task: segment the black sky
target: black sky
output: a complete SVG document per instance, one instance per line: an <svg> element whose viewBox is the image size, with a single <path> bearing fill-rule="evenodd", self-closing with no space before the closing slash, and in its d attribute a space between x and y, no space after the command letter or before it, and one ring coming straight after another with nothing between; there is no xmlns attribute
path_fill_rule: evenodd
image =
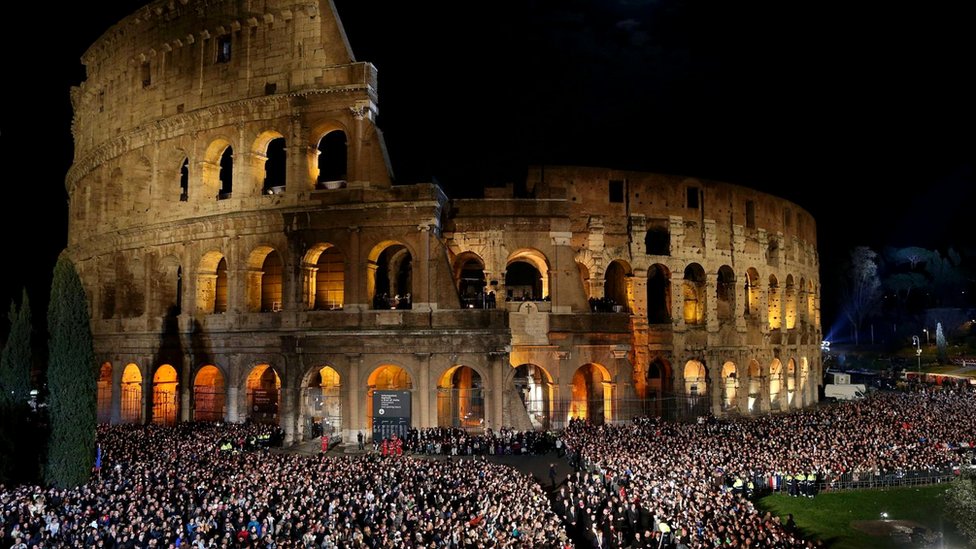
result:
<svg viewBox="0 0 976 549"><path fill-rule="evenodd" d="M792 199L817 218L821 264L833 263L850 245L974 245L976 201L973 51L970 8L962 2L868 5L849 2L758 2L634 0L504 0L492 2L392 2L336 0L357 60L373 62L379 69L380 117L398 183L438 180L451 196L475 195L483 185L518 181L529 163L594 165L696 176L743 184ZM54 260L66 241L66 198L63 181L71 160L69 88L84 77L79 56L110 26L142 5L141 0L98 4L70 2L45 15L22 3L7 14L7 21L39 35L25 43L21 33L4 33L7 97L0 111L0 150L7 167L3 217L7 257L0 291L1 307L26 284L34 302L43 305ZM831 287L824 286L824 302L831 300Z"/></svg>

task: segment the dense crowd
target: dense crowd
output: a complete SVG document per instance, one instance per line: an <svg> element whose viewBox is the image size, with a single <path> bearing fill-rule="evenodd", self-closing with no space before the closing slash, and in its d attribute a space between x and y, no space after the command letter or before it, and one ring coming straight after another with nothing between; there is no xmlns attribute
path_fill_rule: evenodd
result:
<svg viewBox="0 0 976 549"><path fill-rule="evenodd" d="M175 427L139 426L99 427L101 465L87 485L71 490L25 486L0 490L0 547L101 547L114 548L441 547L571 547L573 539L598 548L818 547L821 542L803 539L794 526L755 508L748 497L753 484L787 487L790 494L812 496L842 475L876 476L953 470L976 444L976 392L921 390L907 393L877 393L866 400L771 416L726 419L704 418L688 425L641 417L626 424L597 426L575 419L560 435L503 429L474 435L454 428L414 429L404 438L407 456L385 457L377 453L353 456L305 456L271 451L262 441L281 435L273 428L256 425L183 424ZM565 450L576 469L548 498L540 484L505 466L489 463L484 456ZM441 455L436 460L408 455L425 453Z"/></svg>
<svg viewBox="0 0 976 549"><path fill-rule="evenodd" d="M459 428L409 429L406 439L406 450L416 454L461 456L480 455L510 455L545 454L555 449L557 439L552 432L520 431L504 428L497 430L487 429L483 434L471 433Z"/></svg>
<svg viewBox="0 0 976 549"><path fill-rule="evenodd" d="M945 471L959 466L964 454L956 449L976 446L976 394L961 392L880 393L864 401L780 415L679 424L644 418L622 426L595 426L575 420L563 433L579 470L560 489L554 505L573 533L603 544L598 547L716 547L725 546L804 547L817 545L801 538L790 526L758 510L733 487L744 479L815 478L822 486L843 474L876 475ZM812 488L805 487L793 494L813 495Z"/></svg>
<svg viewBox="0 0 976 549"><path fill-rule="evenodd" d="M2 546L21 543L29 547L105 547L112 548L223 547L272 548L279 547L495 547L564 547L568 545L563 527L540 486L507 467L487 463L483 460L384 458L374 454L351 457L306 456L226 446L226 441L258 439L264 427L185 424L173 428L118 426L98 430L103 453L101 470L84 487L68 490L27 486L0 491Z"/></svg>

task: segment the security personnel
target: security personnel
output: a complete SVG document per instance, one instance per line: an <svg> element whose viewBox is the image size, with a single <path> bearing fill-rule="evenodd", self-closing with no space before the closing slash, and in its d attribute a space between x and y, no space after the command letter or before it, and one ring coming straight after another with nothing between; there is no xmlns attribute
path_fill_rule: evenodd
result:
<svg viewBox="0 0 976 549"><path fill-rule="evenodd" d="M753 496L755 492L755 486L753 480L750 478L746 485L746 497L751 499Z"/></svg>
<svg viewBox="0 0 976 549"><path fill-rule="evenodd" d="M801 472L796 475L795 478L797 485L797 495L806 496L806 491L807 487L806 476Z"/></svg>
<svg viewBox="0 0 976 549"><path fill-rule="evenodd" d="M659 522L659 530L662 536L662 546L668 546L671 541L671 529L669 525L664 521Z"/></svg>
<svg viewBox="0 0 976 549"><path fill-rule="evenodd" d="M787 474L786 478L786 482L788 490L788 494L793 497L796 497L798 494L798 489L797 480L793 474Z"/></svg>
<svg viewBox="0 0 976 549"><path fill-rule="evenodd" d="M733 492L736 495L741 496L743 492L744 484L742 477L736 476L732 486Z"/></svg>

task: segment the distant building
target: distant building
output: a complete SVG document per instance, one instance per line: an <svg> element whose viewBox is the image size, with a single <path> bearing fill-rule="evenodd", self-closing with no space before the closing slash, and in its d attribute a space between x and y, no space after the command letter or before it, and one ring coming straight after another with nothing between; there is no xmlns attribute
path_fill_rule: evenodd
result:
<svg viewBox="0 0 976 549"><path fill-rule="evenodd" d="M76 262L89 295L100 374L99 417L105 422L250 421L278 422L290 443L311 437L320 428L350 439L373 424L372 392L379 389L409 390L413 426L560 428L573 416L600 422L626 421L640 413L675 417L795 409L815 402L821 376L818 261L815 220L795 204L747 188L705 180L599 168L551 167L530 170L524 199L510 189L488 189L484 199L451 200L436 184L393 185L382 134L377 127L377 70L369 63L355 61L332 3L187 1L154 1L111 28L82 56L89 77L73 91L75 159L66 181L71 203L68 254Z"/></svg>

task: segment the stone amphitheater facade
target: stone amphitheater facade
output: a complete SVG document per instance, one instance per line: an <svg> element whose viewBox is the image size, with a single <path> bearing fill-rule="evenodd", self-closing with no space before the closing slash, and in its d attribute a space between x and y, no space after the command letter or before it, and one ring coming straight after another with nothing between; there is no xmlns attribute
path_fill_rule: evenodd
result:
<svg viewBox="0 0 976 549"><path fill-rule="evenodd" d="M488 188L483 199L451 199L435 184L394 185L381 131L377 127L377 70L369 63L355 60L332 2L212 0L154 1L111 28L82 56L88 79L73 90L75 158L66 180L70 201L68 250L88 291L99 368L99 419L106 422L259 421L280 423L290 444L324 431L347 438L372 427L372 390L410 390L412 426L559 428L575 416L598 422L626 421L635 415L757 414L802 407L816 402L821 378L818 262L814 219L796 204L745 187L694 178L570 166L530 169L524 188Z"/></svg>

